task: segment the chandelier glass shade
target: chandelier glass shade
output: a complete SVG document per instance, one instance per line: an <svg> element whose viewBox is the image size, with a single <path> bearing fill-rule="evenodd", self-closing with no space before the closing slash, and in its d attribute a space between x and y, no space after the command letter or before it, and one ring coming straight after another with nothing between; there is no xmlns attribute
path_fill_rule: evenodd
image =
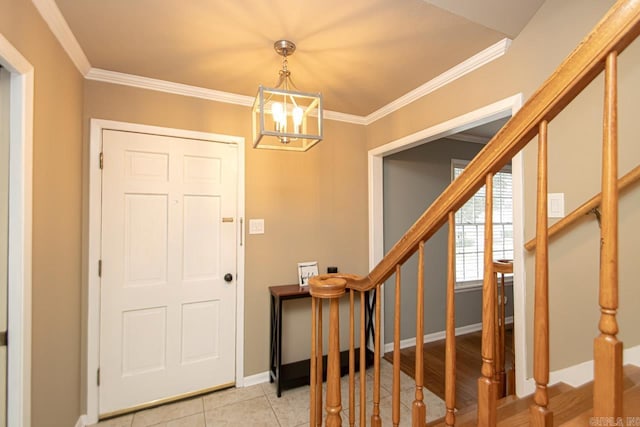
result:
<svg viewBox="0 0 640 427"><path fill-rule="evenodd" d="M291 74L287 67L287 56L293 53L296 45L286 39L275 42L274 47L277 53L283 56L283 63L282 68L279 72L279 80L276 87L267 87L260 85L252 108L253 142L254 148L258 148L297 151L306 151L322 139L323 132L322 125L323 120L322 97L321 93L309 93L292 90L291 87L295 87L291 79Z"/></svg>

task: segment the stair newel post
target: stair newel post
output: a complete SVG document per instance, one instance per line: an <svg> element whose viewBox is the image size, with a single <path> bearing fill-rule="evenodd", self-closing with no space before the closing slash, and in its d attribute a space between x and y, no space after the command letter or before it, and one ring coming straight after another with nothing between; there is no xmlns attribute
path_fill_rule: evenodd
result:
<svg viewBox="0 0 640 427"><path fill-rule="evenodd" d="M311 344L310 367L310 427L315 427L316 425L317 414L322 410L316 406L316 385L318 381L317 376L317 349L316 345L317 337L316 333L317 329L317 318L316 314L317 310L316 298L312 296L311 301Z"/></svg>
<svg viewBox="0 0 640 427"><path fill-rule="evenodd" d="M360 426L366 426L366 366L367 338L365 318L366 306L365 297L366 293L361 290L360 295L360 356L359 376L360 382Z"/></svg>
<svg viewBox="0 0 640 427"><path fill-rule="evenodd" d="M617 147L618 143L617 126L617 52L613 51L607 56L605 70L605 90L603 134L602 191L599 303L601 314L599 324L600 335L594 341L594 417L622 417L622 342L617 339L618 325L616 317L618 306L618 191L617 180L618 170Z"/></svg>
<svg viewBox="0 0 640 427"><path fill-rule="evenodd" d="M423 400L424 364L423 355L424 333L424 241L419 242L418 257L418 272L416 298L416 335L415 358L415 398L412 405L412 427L423 427L426 422L426 407Z"/></svg>
<svg viewBox="0 0 640 427"><path fill-rule="evenodd" d="M548 183L547 164L547 136L548 122L544 120L539 124L538 141L537 203L536 216L536 240L535 273L534 320L534 377L536 384L534 403L530 408L530 421L533 426L553 426L553 414L548 408L548 400L547 386L549 379L549 317L548 284L548 240L547 207L547 187Z"/></svg>
<svg viewBox="0 0 640 427"><path fill-rule="evenodd" d="M317 276L310 279L310 292L313 297L325 299L329 299L329 327L327 367L326 422L326 427L341 427L341 411L340 366L340 345L339 316L339 298L345 294L346 284L346 280L341 278L324 276ZM317 381L321 381L321 377Z"/></svg>
<svg viewBox="0 0 640 427"><path fill-rule="evenodd" d="M455 425L456 385L456 356L455 333L455 228L454 212L449 212L448 219L448 252L447 275L446 322L445 364L445 397L446 409L445 422L447 426L451 426Z"/></svg>
<svg viewBox="0 0 640 427"><path fill-rule="evenodd" d="M316 354L316 377L317 379L315 387L316 391L316 398L315 405L317 409L316 424L317 427L321 427L323 423L323 353L323 316L322 299L317 298L317 321Z"/></svg>
<svg viewBox="0 0 640 427"><path fill-rule="evenodd" d="M485 190L485 216L484 275L483 279L482 360L481 376L478 381L478 426L496 426L496 394L496 384L494 380L495 370L495 322L496 309L495 305L496 295L496 289L494 284L493 261L493 173L488 173L486 177Z"/></svg>
<svg viewBox="0 0 640 427"><path fill-rule="evenodd" d="M352 289L349 290L349 335L349 408L349 426L355 426L355 320L354 316L355 308L355 291Z"/></svg>

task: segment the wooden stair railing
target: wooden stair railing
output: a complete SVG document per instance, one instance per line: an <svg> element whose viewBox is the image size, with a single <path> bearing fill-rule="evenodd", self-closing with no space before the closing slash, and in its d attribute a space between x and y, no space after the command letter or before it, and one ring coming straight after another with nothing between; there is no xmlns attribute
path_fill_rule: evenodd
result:
<svg viewBox="0 0 640 427"><path fill-rule="evenodd" d="M603 150L600 291L601 320L599 324L600 336L595 339L594 348L595 370L594 417L620 417L622 408L622 344L617 338L618 329L616 314L618 305L617 224L618 189L617 184L617 57L640 33L640 0L619 0L586 38L479 153L456 180L452 182L367 276L340 274L316 276L310 280L310 292L313 298L311 376L310 425L322 426L322 299L329 299L329 341L325 426L342 426L339 361L339 298L347 292L360 292L360 313L365 310L363 292L376 289L375 324L380 326L380 286L395 273L394 350L392 408L392 423L399 426L399 389L400 367L398 362L401 270L404 263L417 251L422 260L425 242L448 221L450 227L447 289L446 398L446 425L455 425L455 351L453 275L455 271L455 240L453 214L485 184L487 189L483 294L483 332L481 376L478 381L478 426L496 425L495 338L494 328L496 288L493 277L492 229L492 177L537 135L539 148L536 240L537 244L534 322L534 373L536 389L529 422L534 425L551 426L553 415L548 409L549 349L548 270L546 208L547 126L596 76L605 70L605 102ZM371 426L381 426L380 389L381 327L376 327L374 341L374 378ZM416 348L422 348L424 308L422 303L424 291L424 264L420 262L418 271ZM428 408L424 407L421 375L417 375L415 398L412 407L412 426L424 426ZM364 363L360 363L360 426L367 425ZM349 397L349 424L354 425L355 370L350 366ZM423 373L423 358L416 356L416 373ZM365 325L361 317L359 328L362 350ZM350 353L355 345L350 333ZM354 312L351 306L350 325L354 320Z"/></svg>
<svg viewBox="0 0 640 427"><path fill-rule="evenodd" d="M570 213L552 225L548 230L548 237L550 238L564 230L579 219L591 213L596 209L600 207L602 202L602 193L599 193L578 207ZM640 181L640 165L638 165L618 180L618 192L621 194L628 189L634 184ZM534 238L525 243L525 249L530 251L536 248L536 239Z"/></svg>

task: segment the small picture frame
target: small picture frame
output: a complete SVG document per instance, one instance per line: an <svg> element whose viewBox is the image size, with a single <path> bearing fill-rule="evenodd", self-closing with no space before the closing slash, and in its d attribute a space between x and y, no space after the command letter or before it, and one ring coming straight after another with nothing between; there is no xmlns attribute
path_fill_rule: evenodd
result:
<svg viewBox="0 0 640 427"><path fill-rule="evenodd" d="M309 279L314 276L318 275L318 263L315 261L311 262L306 262L298 263L298 274L299 284L301 287L305 287L309 285Z"/></svg>

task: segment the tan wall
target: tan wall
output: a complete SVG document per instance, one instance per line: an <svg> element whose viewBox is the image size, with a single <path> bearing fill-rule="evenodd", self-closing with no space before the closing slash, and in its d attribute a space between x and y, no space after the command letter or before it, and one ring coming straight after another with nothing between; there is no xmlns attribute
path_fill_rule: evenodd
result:
<svg viewBox="0 0 640 427"><path fill-rule="evenodd" d="M295 282L295 265L297 261L316 259L323 268L334 263L344 272L365 273L367 269L366 182L366 147L374 147L522 91L528 97L613 3L609 0L549 0L515 41L506 56L365 128L337 122L327 122L325 140L307 154L246 150L246 217L266 219L266 235L246 237L245 375L267 370L268 344L268 285ZM33 210L33 290L32 425L74 425L80 413L81 314L81 239L82 127L93 117L244 136L249 141L248 108L86 81L83 119L83 81L29 0L0 0L0 32L35 66ZM583 223L573 233L555 241L552 246L552 369L560 368L591 358L590 344L596 330L595 266L597 262L597 239L592 221ZM552 161L550 191L565 191L569 210L596 191L600 107L576 106L551 127L552 153L562 164ZM630 266L639 235L631 220L639 215L637 189L623 200L621 214L621 283L621 335L627 346L640 343L639 332L630 326L638 320L629 304L640 299L631 286L639 271ZM621 111L621 173L639 162L637 121L633 117L633 107ZM621 103L627 106L638 97L638 41L621 57L622 79ZM525 156L526 188L526 236L532 235L533 151L528 149ZM575 307L583 303L588 304L581 315L564 315L567 306ZM307 206L300 208L299 192L312 189ZM600 88L596 86L582 98L599 98ZM306 334L306 328L292 334L297 337ZM304 306L293 318L304 317ZM534 278L527 274L528 289Z"/></svg>
<svg viewBox="0 0 640 427"><path fill-rule="evenodd" d="M548 0L513 43L505 56L454 82L367 127L367 146L372 148L461 115L520 92L527 98L536 90L612 5L614 1L588 0ZM550 248L551 314L551 370L561 369L592 358L592 341L597 332L597 298L598 230L595 221L584 221L569 234L554 240ZM550 167L549 192L565 192L565 209L569 212L599 191L602 84L601 77L565 112L550 125ZM640 320L636 302L640 300L640 289L634 285L634 278L640 273L638 265L632 261L640 240L637 228L631 222L640 209L640 191L637 187L624 198L621 205L620 278L621 282L620 335L627 347L640 344L640 332L634 325ZM640 146L637 142L640 123L632 118L637 110L631 102L639 97L640 87L637 78L640 65L640 42L636 41L620 58L621 88L620 134L621 138L620 174L640 163ZM535 184L535 144L525 149L525 239L534 234ZM533 287L532 259L527 258L527 343L531 350L531 334ZM529 366L533 362L529 351Z"/></svg>
<svg viewBox="0 0 640 427"><path fill-rule="evenodd" d="M80 413L80 292L81 224L82 78L30 1L20 0L0 0L0 32L34 67L33 189L32 340L31 401L33 426L55 425L70 426L75 424Z"/></svg>
<svg viewBox="0 0 640 427"><path fill-rule="evenodd" d="M241 136L246 138L246 218L265 218L265 235L246 235L245 306L245 376L268 371L269 343L269 298L268 287L272 285L297 283L297 262L317 260L322 272L330 265L337 265L341 271L363 274L367 272L367 199L366 152L363 127L334 121L325 121L325 139L306 153L251 149L251 118L249 108L86 80L84 113L87 139L89 118L97 118ZM286 360L309 358L308 303L289 304L285 326L287 340L283 345Z"/></svg>

